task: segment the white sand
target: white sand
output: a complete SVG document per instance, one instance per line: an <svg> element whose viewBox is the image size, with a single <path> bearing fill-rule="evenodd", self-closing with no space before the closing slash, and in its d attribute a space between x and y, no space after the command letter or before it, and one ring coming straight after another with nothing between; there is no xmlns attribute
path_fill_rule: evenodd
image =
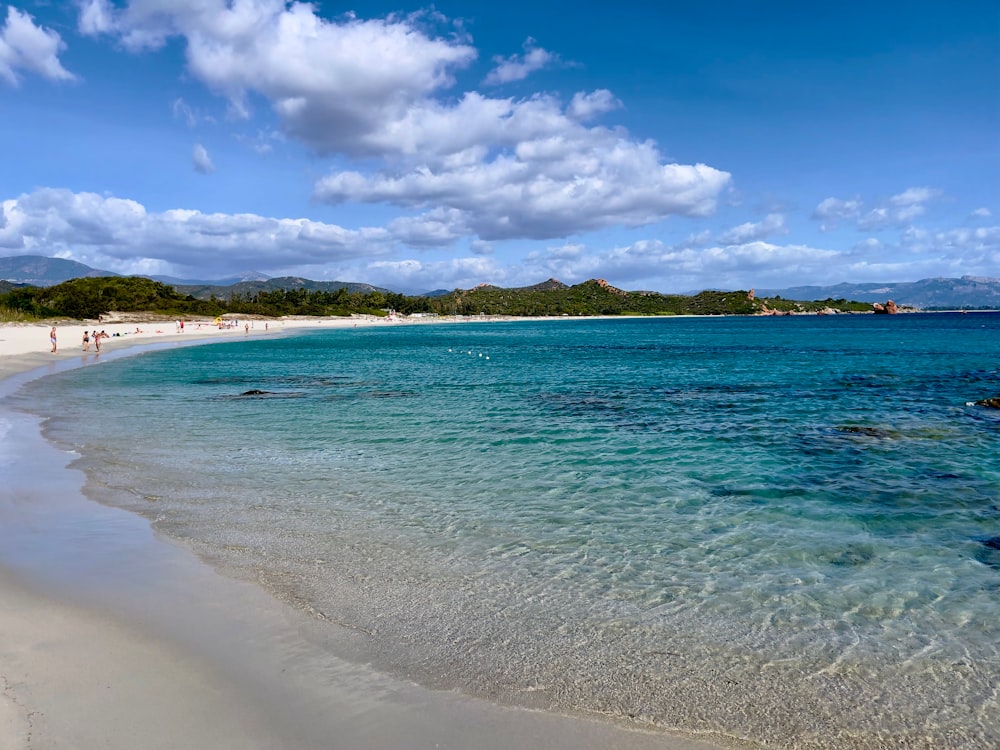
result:
<svg viewBox="0 0 1000 750"><path fill-rule="evenodd" d="M109 336L101 339L101 353L118 351L140 344L182 344L204 339L233 340L241 337L278 335L301 328L344 328L364 326L400 324L400 318L392 320L361 316L354 318L320 318L292 317L280 319L238 319L238 326L231 328L219 328L211 318L185 319L184 333L178 333L176 321L60 324L56 326L57 340L57 353L51 353L50 336L51 325L37 324L0 324L0 377L52 363L76 358L80 361L92 360L98 355L92 334L89 353L84 353L82 339L85 331L105 331ZM426 319L415 319L409 322L426 321Z"/></svg>
<svg viewBox="0 0 1000 750"><path fill-rule="evenodd" d="M156 537L144 519L88 501L81 493L83 476L68 466L70 458L42 440L35 417L0 410L0 642L0 750L110 749L361 748L566 748L706 750L719 746L661 734L634 731L606 723L499 706L453 693L432 691L376 673L315 646L314 636L331 628L277 602L256 586L221 577L185 548ZM0 395L19 379L8 376L41 367L41 373L94 362L96 357L144 344L244 337L247 332L187 324L182 335L171 325L138 324L145 332L106 339L100 355L81 353L82 325L59 326L59 352L49 353L48 326L0 326L0 385ZM267 334L258 319L252 335L272 335L301 326L354 326L356 321L269 321ZM99 325L110 334L135 330L135 324ZM388 325L377 320L358 324Z"/></svg>

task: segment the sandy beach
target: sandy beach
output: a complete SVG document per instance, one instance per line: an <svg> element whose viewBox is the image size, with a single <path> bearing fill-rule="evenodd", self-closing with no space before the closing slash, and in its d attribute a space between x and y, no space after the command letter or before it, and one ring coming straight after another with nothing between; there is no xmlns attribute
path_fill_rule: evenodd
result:
<svg viewBox="0 0 1000 750"><path fill-rule="evenodd" d="M0 462L5 480L0 493L0 710L0 747L12 750L119 748L658 748L692 750L720 747L700 740L645 732L583 717L569 717L496 705L450 692L432 691L382 675L317 645L330 640L330 626L282 604L255 585L226 578L199 560L188 548L156 535L145 519L90 501L81 493L85 477L71 466L73 458L44 441L37 417L0 407ZM82 352L83 323L58 326L58 352L50 353L48 325L7 325L0 327L0 398L25 381L73 367L90 366L145 349L281 334L305 327L391 325L383 320L300 320L246 322L222 331L210 321L186 321L184 334L171 321L99 323L96 329L108 332L100 351ZM355 633L335 634L348 648Z"/></svg>

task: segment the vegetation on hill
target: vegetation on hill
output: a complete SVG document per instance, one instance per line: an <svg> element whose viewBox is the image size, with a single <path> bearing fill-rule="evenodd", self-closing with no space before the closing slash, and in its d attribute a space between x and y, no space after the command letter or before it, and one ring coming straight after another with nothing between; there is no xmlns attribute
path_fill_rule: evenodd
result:
<svg viewBox="0 0 1000 750"><path fill-rule="evenodd" d="M430 299L431 310L440 314L538 316L617 315L737 315L760 314L769 310L775 312L818 312L829 308L841 311L871 311L870 304L827 300L820 302L797 302L779 299L754 299L745 291L704 291L695 295L665 295L653 292L629 292L618 289L601 280L592 280L573 286L567 286L551 281L540 285L517 289L506 289L490 286L481 286L471 290L459 290Z"/></svg>
<svg viewBox="0 0 1000 750"><path fill-rule="evenodd" d="M349 315L353 313L383 314L385 308L409 311L418 307L428 309L421 302L424 298L408 298L401 295L379 291L349 292L347 286L334 291L310 291L303 288L245 292L233 291L225 297L209 296L206 300L180 292L175 287L143 277L100 277L96 278L78 278L48 287L19 287L0 295L0 306L34 318L68 317L79 319L94 319L111 311L160 313L175 316L216 316L228 313L270 316L293 315Z"/></svg>
<svg viewBox="0 0 1000 750"><path fill-rule="evenodd" d="M141 277L76 278L51 287L19 287L0 294L0 308L35 319L57 317L93 319L112 311L157 313L175 316L216 316L228 313L246 315L277 316L289 315L342 316L358 313L382 315L389 309L405 314L545 316L615 315L721 315L819 311L829 308L841 311L870 311L870 304L843 301L799 302L779 299L755 299L745 291L706 291L692 296L622 291L598 279L571 286L552 280L530 287L507 289L485 285L469 290L457 290L438 296L407 296L367 286L352 291L349 287L308 289L304 286L298 288L248 289L240 284L202 299L169 285Z"/></svg>

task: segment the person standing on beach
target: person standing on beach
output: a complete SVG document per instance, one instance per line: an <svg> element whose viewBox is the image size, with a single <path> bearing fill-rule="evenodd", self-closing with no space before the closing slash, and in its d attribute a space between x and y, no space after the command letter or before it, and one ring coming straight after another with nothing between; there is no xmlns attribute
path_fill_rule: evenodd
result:
<svg viewBox="0 0 1000 750"><path fill-rule="evenodd" d="M90 341L89 332L85 330L83 334L83 352L89 352L90 345Z"/></svg>
<svg viewBox="0 0 1000 750"><path fill-rule="evenodd" d="M52 326L50 332L51 352L56 354L57 350L57 335L56 326Z"/></svg>
<svg viewBox="0 0 1000 750"><path fill-rule="evenodd" d="M100 354L101 341L102 335L96 331L94 331L94 342L96 349L96 353Z"/></svg>

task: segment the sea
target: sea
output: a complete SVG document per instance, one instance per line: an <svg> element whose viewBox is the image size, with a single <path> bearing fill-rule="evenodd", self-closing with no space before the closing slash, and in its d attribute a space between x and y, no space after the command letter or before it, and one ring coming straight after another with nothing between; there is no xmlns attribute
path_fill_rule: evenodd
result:
<svg viewBox="0 0 1000 750"><path fill-rule="evenodd" d="M311 614L352 657L432 688L464 692L502 703L781 748L992 748L1000 746L1000 411L974 402L1000 395L1000 313L483 321L315 330L141 353L36 379L7 400L44 418L46 439L77 456L91 499L142 514L159 533L182 540L226 574L256 581L278 598Z"/></svg>

